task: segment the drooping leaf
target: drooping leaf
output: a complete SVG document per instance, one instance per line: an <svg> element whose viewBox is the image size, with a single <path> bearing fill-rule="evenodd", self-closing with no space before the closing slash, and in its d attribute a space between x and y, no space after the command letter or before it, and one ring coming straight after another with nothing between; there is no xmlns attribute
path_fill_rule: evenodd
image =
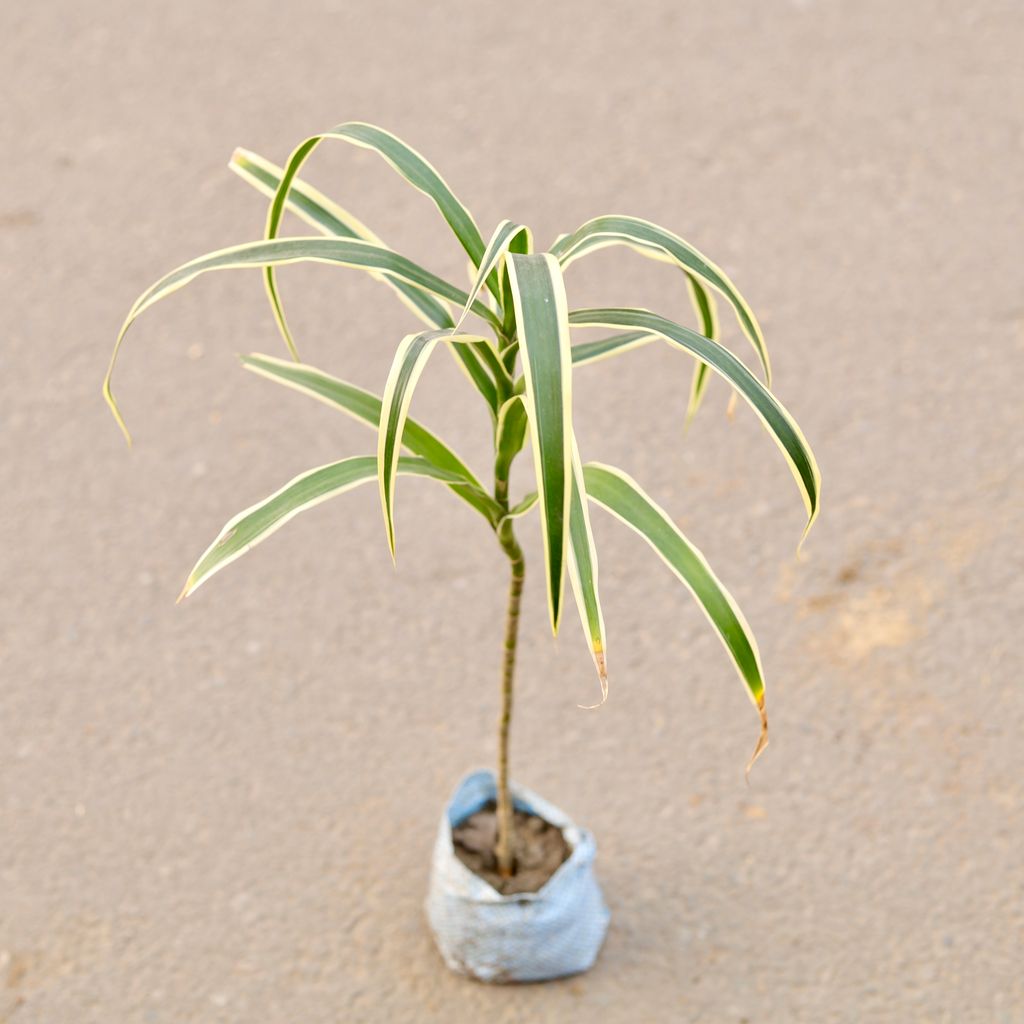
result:
<svg viewBox="0 0 1024 1024"><path fill-rule="evenodd" d="M598 589L598 563L586 499L586 487L577 445L572 439L572 489L570 505L569 569L572 588L586 638L591 650L601 689L601 704L607 699L608 689L605 630Z"/></svg>
<svg viewBox="0 0 1024 1024"><path fill-rule="evenodd" d="M557 261L549 254L530 255L510 254L506 261L525 376L525 407L528 414L540 504L550 622L556 634L560 620L568 533L568 515L571 492L571 356L564 287Z"/></svg>
<svg viewBox="0 0 1024 1024"><path fill-rule="evenodd" d="M240 513L229 521L192 569L179 600L189 595L214 574L253 548L299 513L368 481L377 479L377 459L373 456L356 456L326 465L300 475L272 495ZM432 478L445 483L458 479L417 457L404 457L399 460L398 472Z"/></svg>
<svg viewBox="0 0 1024 1024"><path fill-rule="evenodd" d="M357 218L312 187L299 179L292 180L285 208L327 236L355 238L383 246L384 242ZM371 271L371 275L391 285L405 305L427 325L438 329L455 326L447 305L430 294L405 281ZM228 166L232 171L262 194L272 199L276 194L283 172L281 168L252 151L239 148L233 154Z"/></svg>
<svg viewBox="0 0 1024 1024"><path fill-rule="evenodd" d="M783 453L796 481L808 514L805 537L818 513L820 492L820 474L814 456L796 422L782 405L750 372L741 361L721 345L663 317L645 310L621 308L574 310L569 315L570 324L581 326L596 326L608 328L632 328L659 335L672 344L690 352L724 377L753 408Z"/></svg>
<svg viewBox="0 0 1024 1024"><path fill-rule="evenodd" d="M642 331L633 331L609 336L592 342L578 343L572 346L571 355L573 367L584 366L610 357L628 352L658 340L658 336Z"/></svg>
<svg viewBox="0 0 1024 1024"><path fill-rule="evenodd" d="M307 365L256 354L241 357L243 366L254 373L315 398L350 415L375 430L379 430L382 402L378 396ZM401 444L411 452L424 458L437 468L460 479L449 484L451 490L480 512L494 526L503 510L486 491L466 464L439 438L415 420L407 418Z"/></svg>
<svg viewBox="0 0 1024 1024"><path fill-rule="evenodd" d="M269 209L265 235L268 240L276 237L292 182L305 161L322 141L330 139L344 141L377 153L407 181L433 201L475 266L479 266L485 247L478 228L470 213L457 198L436 169L420 154L392 134L376 126L361 122L349 122L337 126L328 132L312 136L298 145L289 158L277 191ZM265 282L269 299L280 329L290 349L294 349L294 342L286 322L276 284L274 266L268 266L265 273ZM493 274L487 282L493 296L499 297L498 281Z"/></svg>
<svg viewBox="0 0 1024 1024"><path fill-rule="evenodd" d="M378 473L379 487L390 553L395 558L395 543L393 513L393 502L399 455L410 405L416 385L430 355L439 341L454 344L472 344L481 340L478 336L453 333L449 331L427 331L406 336L399 345L394 358L382 399L378 435Z"/></svg>
<svg viewBox="0 0 1024 1024"><path fill-rule="evenodd" d="M692 303L700 321L700 333L709 339L717 341L719 328L716 308L713 298L692 273L686 272L686 278ZM701 403L709 378L709 369L705 363L698 361L693 370L685 421L686 426L691 422Z"/></svg>
<svg viewBox="0 0 1024 1024"><path fill-rule="evenodd" d="M587 253L607 246L624 245L645 256L674 264L715 288L727 299L734 309L741 327L754 349L763 367L767 385L771 386L770 362L761 330L752 310L723 271L687 242L670 231L642 219L620 215L597 217L587 222L574 232L558 239L551 249L563 268Z"/></svg>
<svg viewBox="0 0 1024 1024"><path fill-rule="evenodd" d="M751 766L767 743L767 719L765 709L763 671L755 639L737 604L709 567L703 556L685 537L666 512L651 499L633 479L617 468L590 462L582 470L588 498L602 506L644 538L695 597L725 646L761 718L761 732L750 762Z"/></svg>
<svg viewBox="0 0 1024 1024"><path fill-rule="evenodd" d="M380 245L385 245L375 234L348 212L296 177L290 187L286 207L309 224L332 236L358 238ZM454 327L454 322L446 304L414 285L386 274L370 273L393 287L403 303L427 325L440 329ZM283 173L282 169L251 151L237 149L228 165L240 177L271 198L275 197ZM507 372L499 365L499 376L491 378L472 346L448 346L451 352L468 378L483 396L492 414L496 414L497 401L496 380L507 378ZM491 359L490 342L483 353L489 363L497 360Z"/></svg>
<svg viewBox="0 0 1024 1024"><path fill-rule="evenodd" d="M363 240L316 237L299 237L246 243L210 253L188 262L170 272L145 291L133 305L118 335L103 387L104 395L117 421L130 441L128 432L111 390L111 378L124 337L134 320L153 304L182 287L201 274L212 271L250 267L263 267L302 262L317 262L335 264L371 271L383 271L460 304L466 301L466 293L393 251ZM493 321L495 315L480 303L474 303L474 311Z"/></svg>

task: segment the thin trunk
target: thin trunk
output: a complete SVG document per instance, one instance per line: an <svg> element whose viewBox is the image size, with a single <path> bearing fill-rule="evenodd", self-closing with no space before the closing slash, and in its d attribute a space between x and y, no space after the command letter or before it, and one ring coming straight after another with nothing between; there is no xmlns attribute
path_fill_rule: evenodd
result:
<svg viewBox="0 0 1024 1024"><path fill-rule="evenodd" d="M510 521L506 521L499 533L499 539L512 564L508 599L502 673L502 699L498 743L497 809L498 833L495 851L499 873L503 878L511 877L514 871L513 848L513 809L509 791L509 735L513 703L513 687L521 596L525 577L525 562L522 551L515 539Z"/></svg>

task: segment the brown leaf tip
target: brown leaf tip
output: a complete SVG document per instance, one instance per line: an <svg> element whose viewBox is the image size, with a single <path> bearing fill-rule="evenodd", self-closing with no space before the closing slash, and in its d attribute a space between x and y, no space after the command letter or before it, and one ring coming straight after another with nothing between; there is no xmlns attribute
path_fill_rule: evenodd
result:
<svg viewBox="0 0 1024 1024"><path fill-rule="evenodd" d="M751 770L758 759L768 745L768 722L763 694L757 701L757 707L760 717L761 726L759 736L753 752L745 768L745 778L748 784Z"/></svg>
<svg viewBox="0 0 1024 1024"><path fill-rule="evenodd" d="M594 662L598 672L602 695L601 699L598 703L590 705L577 705L581 710L593 710L601 707L607 701L609 690L606 663L606 659L603 650L596 647L593 651Z"/></svg>

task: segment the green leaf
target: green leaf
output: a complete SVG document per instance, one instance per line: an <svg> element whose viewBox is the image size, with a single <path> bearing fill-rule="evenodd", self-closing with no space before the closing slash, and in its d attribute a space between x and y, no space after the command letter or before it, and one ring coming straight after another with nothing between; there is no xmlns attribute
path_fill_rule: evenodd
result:
<svg viewBox="0 0 1024 1024"><path fill-rule="evenodd" d="M321 141L329 139L344 141L377 153L414 187L425 194L434 202L475 266L479 266L485 247L482 237L469 211L463 206L437 171L416 151L390 133L378 127L360 122L349 122L337 126L328 132L312 136L298 145L289 158L281 181L269 210L265 234L267 240L276 237L292 182L302 165ZM276 286L274 268L270 265L265 271L265 283L272 308L280 329L290 349L294 350L294 343L287 325ZM498 281L492 274L487 283L493 295L499 297Z"/></svg>
<svg viewBox="0 0 1024 1024"><path fill-rule="evenodd" d="M702 286L694 275L687 271L686 278L692 304L700 320L700 333L709 339L717 341L719 328L716 308L713 298ZM693 371L685 422L688 427L700 406L709 378L709 369L706 363L698 362Z"/></svg>
<svg viewBox="0 0 1024 1024"><path fill-rule="evenodd" d="M300 475L269 497L245 510L230 520L193 568L178 601L184 599L214 574L261 542L299 513L377 477L377 459L373 456L357 456L323 466ZM457 479L422 459L404 456L397 467L399 473L428 477L447 483Z"/></svg>
<svg viewBox="0 0 1024 1024"><path fill-rule="evenodd" d="M359 220L311 186L298 179L293 179L286 203L286 208L305 222L329 236L361 239L382 246L386 244ZM447 307L428 293L404 281L387 275L373 272L372 276L389 284L408 308L429 326L439 328L454 327L454 322ZM228 167L258 191L270 198L275 197L283 172L281 168L254 152L240 148L235 150Z"/></svg>
<svg viewBox="0 0 1024 1024"><path fill-rule="evenodd" d="M500 403L498 392L494 381L477 355L473 347L461 345L448 346L448 351L452 353L466 376L483 397L493 420L496 416L496 410Z"/></svg>
<svg viewBox="0 0 1024 1024"><path fill-rule="evenodd" d="M502 362L495 345L491 339L482 336L479 340L468 346L452 346L455 351L468 351L473 353L481 367L488 367L493 378L491 382L494 386L495 404L492 408L492 413L496 417L497 408L512 392L514 383L510 374Z"/></svg>
<svg viewBox="0 0 1024 1024"><path fill-rule="evenodd" d="M380 493L390 553L395 558L395 542L393 518L393 502L398 463L398 452L402 442L410 405L416 385L430 355L439 340L454 344L472 344L480 340L478 336L453 333L449 331L429 331L406 335L397 349L381 402L381 410L378 431L378 474Z"/></svg>
<svg viewBox="0 0 1024 1024"><path fill-rule="evenodd" d="M598 561L585 498L586 486L577 446L574 438L572 444L572 488L570 508L569 568L572 587L586 638L590 647L601 689L601 704L607 699L608 689L605 630L598 590Z"/></svg>
<svg viewBox="0 0 1024 1024"><path fill-rule="evenodd" d="M818 513L820 493L820 474L814 456L796 422L772 394L750 372L736 357L721 345L663 317L645 310L622 308L575 310L568 315L570 324L581 326L598 326L608 328L633 328L659 335L671 343L693 354L725 378L753 408L783 453L797 483L808 514L805 537Z"/></svg>
<svg viewBox="0 0 1024 1024"><path fill-rule="evenodd" d="M503 403L499 410L495 432L495 476L507 480L512 462L524 445L528 418L522 395L514 395Z"/></svg>
<svg viewBox="0 0 1024 1024"><path fill-rule="evenodd" d="M502 362L509 374L514 376L519 347L519 341L515 339L502 349L501 354ZM514 302L512 302L510 296L510 306L512 323L509 329L510 332L514 332L515 328L514 321ZM507 278L507 270L503 272L503 277Z"/></svg>
<svg viewBox="0 0 1024 1024"><path fill-rule="evenodd" d="M761 732L747 771L767 744L767 719L765 709L763 671L755 639L737 604L709 567L703 556L684 536L667 513L648 496L632 478L617 468L590 462L582 471L588 498L606 509L644 538L695 597L725 646L761 717Z"/></svg>
<svg viewBox="0 0 1024 1024"><path fill-rule="evenodd" d="M564 286L557 262L550 254L530 255L509 254L506 264L512 293L525 378L525 404L531 426L531 437L540 503L550 621L555 634L560 621L568 532L568 512L571 494L571 375L570 344Z"/></svg>
<svg viewBox="0 0 1024 1024"><path fill-rule="evenodd" d="M557 240L550 250L564 267L587 253L607 246L624 245L648 257L675 264L718 290L732 305L741 327L755 350L764 369L767 385L771 386L771 371L769 358L761 330L749 306L723 271L682 238L652 223L636 218L619 215L597 217L586 223L574 232Z"/></svg>
<svg viewBox="0 0 1024 1024"><path fill-rule="evenodd" d="M529 512L538 503L539 497L538 493L534 491L529 493L517 503L510 508L508 512L501 517L501 521L515 519L521 517ZM500 529L501 522L498 525Z"/></svg>
<svg viewBox="0 0 1024 1024"><path fill-rule="evenodd" d="M307 365L262 355L241 356L242 364L247 370L317 399L352 416L375 430L379 430L382 402L378 396ZM407 418L401 444L411 452L424 458L440 470L447 472L463 481L449 484L452 491L481 513L493 527L503 513L497 502L489 495L469 468L443 441L415 420Z"/></svg>
<svg viewBox="0 0 1024 1024"><path fill-rule="evenodd" d="M503 313L503 323L502 334L509 342L502 352L502 358L509 372L514 374L516 353L518 349L518 342L513 340L516 326L514 302L512 297L506 260L500 272L500 285L498 303ZM533 250L533 240L531 231L525 230L513 235L508 244L507 252L522 255L530 254Z"/></svg>
<svg viewBox="0 0 1024 1024"><path fill-rule="evenodd" d="M456 325L456 329L460 328L470 310L470 302L476 298L486 279L495 269L502 258L518 241L522 244L518 247L528 252L532 243L532 235L528 227L505 220L499 224L487 245L469 293L469 301L463 308Z"/></svg>
<svg viewBox="0 0 1024 1024"><path fill-rule="evenodd" d="M315 237L299 237L246 243L210 253L185 263L156 282L136 300L119 332L103 387L104 395L116 419L130 442L130 437L111 390L111 378L124 337L134 320L153 304L182 287L201 274L209 271L310 262L330 263L371 271L384 271L460 304L466 301L466 293L389 249L362 240ZM473 309L493 322L494 314L480 303L474 303Z"/></svg>
<svg viewBox="0 0 1024 1024"><path fill-rule="evenodd" d="M576 344L572 345L571 356L573 367L582 366L616 355L623 354L658 340L658 336L642 331L634 331L610 336L596 341Z"/></svg>
<svg viewBox="0 0 1024 1024"><path fill-rule="evenodd" d="M293 179L286 203L286 208L325 234L337 237L359 238L383 246L384 242L351 214L299 179ZM446 304L419 288L389 275L370 272L372 276L390 285L409 309L427 325L439 329L455 327ZM283 173L282 169L252 151L237 149L228 167L259 191L272 198L276 193ZM495 381L507 379L508 374L499 363L500 375L490 376L473 348L465 346L448 346L451 352L468 378L483 396L492 415L496 415L498 399ZM481 352L489 365L495 361L489 345Z"/></svg>

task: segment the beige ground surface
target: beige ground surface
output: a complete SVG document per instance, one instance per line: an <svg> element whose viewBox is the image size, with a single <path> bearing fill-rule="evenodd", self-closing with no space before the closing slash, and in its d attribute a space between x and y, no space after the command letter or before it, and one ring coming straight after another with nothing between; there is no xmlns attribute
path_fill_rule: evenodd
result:
<svg viewBox="0 0 1024 1024"><path fill-rule="evenodd" d="M1024 1021L1021 737L1022 485L1020 378L1024 372L1021 6L1010 3L462 4L56 3L6 4L0 16L2 335L0 505L0 1020L8 1024L243 1022ZM640 542L597 514L613 693L599 714L576 710L596 689L574 621L556 644L546 635L539 575L529 580L514 773L595 829L613 926L596 969L575 981L508 990L465 983L444 971L420 916L430 848L442 800L465 768L491 760L504 565L475 519L429 483L401 488L398 572L391 570L372 489L315 510L179 608L173 602L187 568L227 517L307 467L373 447L359 426L239 370L235 351L280 349L254 273L204 280L146 317L130 340L119 388L138 443L127 452L99 399L99 382L120 315L155 275L196 253L259 235L265 206L223 167L235 143L281 159L300 136L351 117L384 123L429 153L488 231L503 215L530 221L541 243L601 211L633 212L670 224L726 266L760 313L776 359L777 389L815 444L825 477L823 516L799 565L800 504L781 459L749 413L727 422L721 384L685 441L679 433L689 366L659 349L579 375L576 406L584 455L623 464L675 513L742 602L759 636L769 675L774 740L747 789L742 775L756 720L703 616ZM283 275L305 357L377 390L409 316L370 280L319 266ZM369 155L336 149L319 154L309 173L397 247L460 279L464 264L432 208ZM570 301L640 304L688 316L679 277L620 251L572 268ZM416 412L480 464L487 418L444 358L428 368ZM525 531L537 566L537 522Z"/></svg>

